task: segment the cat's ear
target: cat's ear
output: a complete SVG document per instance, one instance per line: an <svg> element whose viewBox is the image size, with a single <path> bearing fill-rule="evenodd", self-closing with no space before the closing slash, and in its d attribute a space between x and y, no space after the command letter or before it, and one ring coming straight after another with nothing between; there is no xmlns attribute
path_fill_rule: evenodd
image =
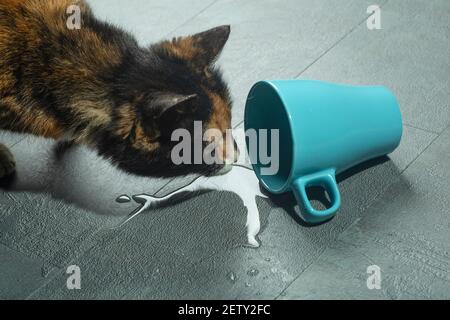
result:
<svg viewBox="0 0 450 320"><path fill-rule="evenodd" d="M223 49L229 37L231 29L229 25L224 25L196 34L186 37L178 38L162 43L162 47L170 54L188 61L199 68L203 68L213 63L216 59Z"/></svg>
<svg viewBox="0 0 450 320"><path fill-rule="evenodd" d="M207 66L214 62L223 49L229 37L231 29L229 25L224 26L220 26L191 36L192 41L194 47L198 49L197 56L198 62L204 66Z"/></svg>
<svg viewBox="0 0 450 320"><path fill-rule="evenodd" d="M152 102L152 106L156 111L156 117L160 117L167 113L171 111L177 110L182 112L184 107L186 109L189 103L197 98L197 94L187 95L183 95L172 93L163 93L155 96Z"/></svg>

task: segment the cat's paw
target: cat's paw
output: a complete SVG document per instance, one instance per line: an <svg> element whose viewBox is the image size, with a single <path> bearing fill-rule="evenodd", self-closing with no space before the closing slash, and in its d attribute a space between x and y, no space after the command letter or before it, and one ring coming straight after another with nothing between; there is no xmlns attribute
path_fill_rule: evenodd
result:
<svg viewBox="0 0 450 320"><path fill-rule="evenodd" d="M0 179L10 175L15 171L16 165L15 160L13 155L10 151L5 145L1 144L0 145Z"/></svg>

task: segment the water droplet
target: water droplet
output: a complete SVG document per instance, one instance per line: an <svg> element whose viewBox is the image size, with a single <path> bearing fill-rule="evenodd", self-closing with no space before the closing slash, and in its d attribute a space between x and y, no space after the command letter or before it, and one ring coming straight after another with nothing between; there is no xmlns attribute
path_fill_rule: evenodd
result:
<svg viewBox="0 0 450 320"><path fill-rule="evenodd" d="M228 278L233 282L237 281L236 280L236 274L235 276L234 272L230 272L228 275Z"/></svg>
<svg viewBox="0 0 450 320"><path fill-rule="evenodd" d="M127 203L131 201L131 198L127 195L123 195L119 196L116 200L117 203Z"/></svg>
<svg viewBox="0 0 450 320"><path fill-rule="evenodd" d="M266 258L265 261L270 262L272 260L270 258Z"/></svg>
<svg viewBox="0 0 450 320"><path fill-rule="evenodd" d="M41 275L45 278L47 278L52 270L53 268L53 266L46 264L44 264L41 268Z"/></svg>
<svg viewBox="0 0 450 320"><path fill-rule="evenodd" d="M245 284L246 287L251 287L251 284L247 282Z"/></svg>
<svg viewBox="0 0 450 320"><path fill-rule="evenodd" d="M252 268L246 273L250 276L257 276L259 274L259 270L255 269L257 268Z"/></svg>

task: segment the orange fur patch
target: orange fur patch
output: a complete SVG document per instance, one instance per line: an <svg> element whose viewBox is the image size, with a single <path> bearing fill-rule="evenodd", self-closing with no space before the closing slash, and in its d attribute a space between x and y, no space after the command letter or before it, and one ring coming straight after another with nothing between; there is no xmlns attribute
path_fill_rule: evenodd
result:
<svg viewBox="0 0 450 320"><path fill-rule="evenodd" d="M231 110L229 104L225 101L216 93L209 91L206 92L211 100L213 107L211 117L207 128L214 128L218 129L225 134L225 130L231 128Z"/></svg>
<svg viewBox="0 0 450 320"><path fill-rule="evenodd" d="M221 131L223 140L221 142L218 146L217 151L225 160L229 157L227 153L234 149L234 145L233 141L228 141L226 135L226 130L231 128L231 110L229 104L225 101L216 93L210 91L206 91L211 100L213 107L211 117L206 129L217 129Z"/></svg>
<svg viewBox="0 0 450 320"><path fill-rule="evenodd" d="M70 106L71 108L80 120L90 122L91 126L98 127L104 126L110 123L112 119L110 114L111 110L110 106L107 106L100 103L87 100L83 100L74 102Z"/></svg>
<svg viewBox="0 0 450 320"><path fill-rule="evenodd" d="M139 123L136 127L135 136L135 138L132 144L135 148L139 150L143 150L149 152L153 151L159 148L160 145L159 142L152 142L150 137L146 135L141 125Z"/></svg>
<svg viewBox="0 0 450 320"><path fill-rule="evenodd" d="M6 72L8 73L0 73L0 96L2 96L8 93L13 87L14 82L14 78L11 72Z"/></svg>
<svg viewBox="0 0 450 320"><path fill-rule="evenodd" d="M59 125L55 119L44 112L44 111L37 108L29 108L25 109L19 104L15 98L8 97L3 99L2 100L2 106L10 113L8 114L16 115L16 120L12 123L10 125L12 129L20 128L18 131L26 132L45 137L57 139L62 137L65 131L63 127Z"/></svg>
<svg viewBox="0 0 450 320"><path fill-rule="evenodd" d="M118 110L118 119L116 122L115 134L120 137L124 139L128 138L130 135L136 121L136 116L134 111L131 105L123 105L125 106L121 106Z"/></svg>
<svg viewBox="0 0 450 320"><path fill-rule="evenodd" d="M156 133L154 137L148 136L144 131L141 124L137 118L134 110L131 105L124 105L119 109L118 114L118 119L116 123L116 127L115 134L123 139L127 139L133 132L134 129L134 138L132 142L133 147L138 150L149 151L156 150L160 146L159 142L155 141L158 137Z"/></svg>
<svg viewBox="0 0 450 320"><path fill-rule="evenodd" d="M77 117L76 121L85 121L91 123L77 138L83 141L87 139L91 129L105 125L111 121L110 106L104 96L104 85L98 77L98 73L120 63L122 57L120 49L113 44L103 41L100 36L88 28L82 28L78 30L69 30L66 23L69 16L67 10L70 5L78 5L81 10L81 18L91 13L89 7L84 0L0 0L0 13L4 18L0 18L0 97L10 95L15 85L15 66L11 62L15 57L20 56L24 65L29 64L29 69L38 68L34 54L39 52L42 43L52 41L52 36L57 37L63 36L72 39L81 50L67 50L61 55L56 54L53 58L51 72L42 71L41 75L47 79L49 83L60 83L60 90L67 90L61 95L66 95L75 88L80 94L75 96L80 98L68 105ZM34 102L30 88L34 84L29 84L21 90L25 101L16 101L12 98L1 98L2 108L7 108L8 119L14 119L14 124L3 123L2 126L16 131L27 132L47 137L58 138L63 135L63 128L45 110L45 106L41 106ZM27 45L17 45L23 42ZM42 28L46 32L40 32ZM68 124L66 129L70 129Z"/></svg>
<svg viewBox="0 0 450 320"><path fill-rule="evenodd" d="M199 48L195 47L195 43L191 37L185 37L181 38L177 38L170 41L166 41L161 44L161 47L168 53L179 58L186 60L191 60L195 58L200 52Z"/></svg>

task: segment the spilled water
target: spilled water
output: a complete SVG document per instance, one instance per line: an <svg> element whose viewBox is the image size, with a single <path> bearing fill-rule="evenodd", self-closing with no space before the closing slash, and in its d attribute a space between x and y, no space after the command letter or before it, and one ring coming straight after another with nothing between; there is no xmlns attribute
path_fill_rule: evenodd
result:
<svg viewBox="0 0 450 320"><path fill-rule="evenodd" d="M232 283L233 281L233 283L236 282L236 278L237 279L235 274L234 272L230 272L228 275L229 281L230 279Z"/></svg>
<svg viewBox="0 0 450 320"><path fill-rule="evenodd" d="M195 192L205 190L227 191L232 192L239 196L247 209L247 218L246 222L247 232L247 240L249 245L253 247L259 247L259 243L256 238L260 229L260 220L259 213L256 202L256 196L266 197L260 190L258 179L252 170L240 165L235 165L229 173L219 176L207 177L201 176L188 185L181 188L163 197L156 197L145 194L134 195L132 198L137 202L141 204L141 207L133 212L121 225L126 223L153 206L157 206L170 200L180 194L188 192ZM129 197L125 195L118 197L116 202L125 202Z"/></svg>
<svg viewBox="0 0 450 320"><path fill-rule="evenodd" d="M250 268L252 269L248 270L247 274L252 277L257 276L259 274L259 270L255 268Z"/></svg>

